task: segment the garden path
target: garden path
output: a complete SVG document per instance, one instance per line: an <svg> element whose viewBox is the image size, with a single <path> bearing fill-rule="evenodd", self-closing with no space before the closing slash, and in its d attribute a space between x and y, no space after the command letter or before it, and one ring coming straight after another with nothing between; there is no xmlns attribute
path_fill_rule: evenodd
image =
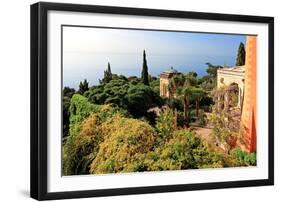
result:
<svg viewBox="0 0 281 203"><path fill-rule="evenodd" d="M213 144L214 144L213 141L212 137L211 136L212 129L208 128L197 127L193 127L193 131L201 137L201 138L205 139L208 143Z"/></svg>
<svg viewBox="0 0 281 203"><path fill-rule="evenodd" d="M194 127L192 127L193 131L201 138L207 141L207 143L211 146L213 146L211 147L217 151L224 152L225 152L225 149L218 143L216 143L211 135L212 131L212 128Z"/></svg>

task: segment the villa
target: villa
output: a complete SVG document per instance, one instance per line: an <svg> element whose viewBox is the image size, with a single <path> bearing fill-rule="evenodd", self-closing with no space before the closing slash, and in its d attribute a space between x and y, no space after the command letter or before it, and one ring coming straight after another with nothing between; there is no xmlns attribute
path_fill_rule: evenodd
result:
<svg viewBox="0 0 281 203"><path fill-rule="evenodd" d="M252 152L256 151L256 96L256 36L246 36L246 52L245 65L241 66L227 67L222 68L217 71L217 89L226 87L226 93L219 95L217 99L221 103L224 110L228 110L229 92L233 91L237 92L238 96L237 107L240 111L241 124L245 127L245 131L244 144L240 146L243 147L247 152ZM180 73L172 67L165 71L160 74L160 96L169 98L174 95L169 91L169 87L170 79L174 76Z"/></svg>
<svg viewBox="0 0 281 203"><path fill-rule="evenodd" d="M256 108L256 67L256 36L246 36L246 57L244 66L238 66L231 68L223 68L217 71L217 88L228 87L234 85L238 86L238 103L237 107L241 108L241 123L245 128L245 150L251 152L256 151L256 117L257 113ZM222 97L217 99L223 101L221 102L227 103L228 97L227 93L219 96Z"/></svg>

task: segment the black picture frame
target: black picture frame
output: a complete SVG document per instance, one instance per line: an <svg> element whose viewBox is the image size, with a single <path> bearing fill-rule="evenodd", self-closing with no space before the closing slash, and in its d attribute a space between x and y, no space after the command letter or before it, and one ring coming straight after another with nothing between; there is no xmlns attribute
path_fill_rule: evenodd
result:
<svg viewBox="0 0 281 203"><path fill-rule="evenodd" d="M119 7L85 5L54 3L41 2L31 5L31 50L31 90L31 101L30 105L31 109L31 147L30 160L31 164L30 177L30 194L32 198L39 200L64 199L73 198L107 196L167 192L184 191L227 188L245 187L271 185L274 185L274 17L269 17L208 13L165 10ZM140 16L151 16L190 19L216 20L225 21L260 23L268 24L269 60L268 59L269 74L268 83L269 87L268 108L268 141L268 158L269 162L268 167L268 179L252 180L246 180L225 182L190 184L172 185L109 189L63 192L48 192L47 187L47 133L48 129L47 124L47 88L47 70L47 25L48 21L47 14L50 10L60 11L81 12Z"/></svg>

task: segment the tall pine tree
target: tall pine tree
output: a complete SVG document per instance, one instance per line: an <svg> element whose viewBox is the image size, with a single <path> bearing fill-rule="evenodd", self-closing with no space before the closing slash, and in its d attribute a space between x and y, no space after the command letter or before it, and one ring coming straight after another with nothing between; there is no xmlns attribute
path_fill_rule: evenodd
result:
<svg viewBox="0 0 281 203"><path fill-rule="evenodd" d="M144 85L149 85L148 73L148 69L147 65L146 56L145 49L143 52L143 64L141 76L141 80Z"/></svg>
<svg viewBox="0 0 281 203"><path fill-rule="evenodd" d="M245 47L244 45L241 41L238 49L238 51L236 61L236 66L241 66L245 64L245 54L246 56Z"/></svg>

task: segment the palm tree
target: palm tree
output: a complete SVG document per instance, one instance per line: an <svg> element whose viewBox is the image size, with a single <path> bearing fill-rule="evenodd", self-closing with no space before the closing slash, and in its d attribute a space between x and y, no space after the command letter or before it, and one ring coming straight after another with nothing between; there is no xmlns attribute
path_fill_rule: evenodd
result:
<svg viewBox="0 0 281 203"><path fill-rule="evenodd" d="M170 94L168 95L172 96L175 95L176 91L179 87L183 86L186 80L185 76L183 74L179 74L177 75L176 75L172 77L168 86L168 87Z"/></svg>
<svg viewBox="0 0 281 203"><path fill-rule="evenodd" d="M193 93L194 85L196 85L196 79L194 76L190 75L177 74L172 78L171 79L168 87L171 94L169 95L175 95L176 97L182 101L184 109L184 120L186 124L186 127L189 127L189 112L190 98L192 97Z"/></svg>
<svg viewBox="0 0 281 203"><path fill-rule="evenodd" d="M178 88L176 94L177 92L177 97L182 100L184 109L184 120L186 124L186 127L189 127L189 112L190 98L192 94L192 86L188 84L190 82L186 81L186 84L183 86Z"/></svg>
<svg viewBox="0 0 281 203"><path fill-rule="evenodd" d="M198 119L199 113L199 103L204 96L205 96L206 92L201 88L194 87L192 90L192 97L193 97L195 101L196 111L196 116Z"/></svg>

